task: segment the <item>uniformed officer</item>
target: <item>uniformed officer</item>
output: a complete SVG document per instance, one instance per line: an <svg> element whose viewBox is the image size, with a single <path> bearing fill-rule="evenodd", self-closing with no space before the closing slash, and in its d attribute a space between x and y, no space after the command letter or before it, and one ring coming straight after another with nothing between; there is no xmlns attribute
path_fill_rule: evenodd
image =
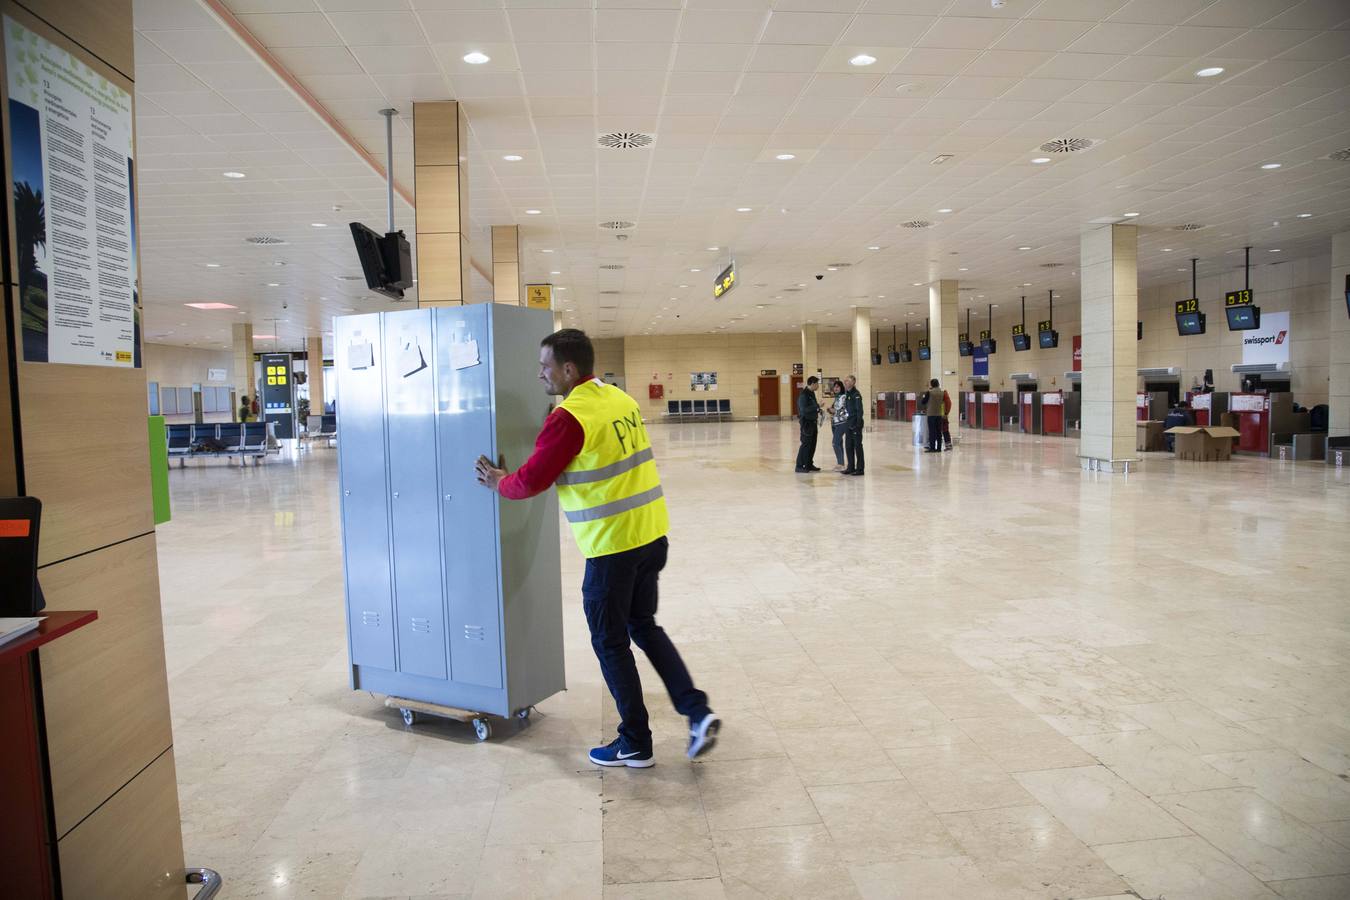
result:
<svg viewBox="0 0 1350 900"><path fill-rule="evenodd" d="M690 721L688 756L693 759L713 746L721 722L708 706L706 694L696 688L676 648L656 620L658 576L667 561L668 514L649 439L637 404L627 393L594 377L594 347L584 331L564 328L541 341L539 377L549 394L564 398L544 423L531 457L513 474L481 455L476 464L477 481L508 499L526 499L557 485L559 501L587 564L581 592L592 644L621 719L616 740L591 750L588 758L597 765L643 768L653 766L652 736L630 641L642 649L663 681L676 709Z"/></svg>

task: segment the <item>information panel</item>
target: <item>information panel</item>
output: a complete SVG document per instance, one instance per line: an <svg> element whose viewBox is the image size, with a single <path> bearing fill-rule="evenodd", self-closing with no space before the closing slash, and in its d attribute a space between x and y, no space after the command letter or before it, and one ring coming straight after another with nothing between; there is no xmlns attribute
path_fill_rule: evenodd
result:
<svg viewBox="0 0 1350 900"><path fill-rule="evenodd" d="M136 273L132 195L132 97L66 51L6 16L4 20L14 198L23 355L28 362L138 367Z"/></svg>
<svg viewBox="0 0 1350 900"><path fill-rule="evenodd" d="M291 356L287 354L262 354L260 358L263 370L261 384L263 421L275 423L274 435L278 438L295 438L293 394L294 387L291 371Z"/></svg>

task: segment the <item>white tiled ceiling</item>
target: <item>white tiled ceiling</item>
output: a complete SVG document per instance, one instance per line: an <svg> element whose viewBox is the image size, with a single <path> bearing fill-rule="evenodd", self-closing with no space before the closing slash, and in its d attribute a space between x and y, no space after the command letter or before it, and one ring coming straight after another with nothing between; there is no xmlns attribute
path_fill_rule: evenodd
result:
<svg viewBox="0 0 1350 900"><path fill-rule="evenodd" d="M1234 264L1229 250L1251 244L1258 262L1324 253L1330 234L1350 228L1350 164L1325 158L1350 144L1350 6L1341 0L1015 0L996 10L985 0L223 0L243 25L377 160L384 158L383 106L397 108L394 170L400 185L411 191L411 104L414 99L462 99L473 131L469 160L474 257L488 260L488 225L521 224L528 281L553 281L569 320L600 335L793 329L806 320L839 321L853 304L871 306L876 321L904 321L935 278L959 278L979 304L1027 294L1034 311L1052 287L1073 302L1082 226L1139 212L1141 282L1175 282L1194 255L1203 273ZM138 117L144 292L150 338L177 343L227 340L232 313L199 313L180 304L201 299L235 303L269 334L275 317L284 340L324 330L334 312L391 307L340 277L359 274L345 223L353 219L384 227L383 181L212 16L189 0L136 0ZM598 147L597 135L615 130L654 133L650 148L619 152ZM719 303L711 298L711 280L734 251L741 286ZM1069 155L1041 154L1040 143L1069 136L1100 141L1093 149ZM251 233L281 236L289 243L267 250L243 242ZM399 200L398 223L411 233L412 210ZM622 233L598 227L612 219L637 223ZM493 58L479 67L461 59L475 49ZM1223 65L1223 76L1200 80L1195 71ZM878 60L865 68L848 62L862 52Z"/></svg>

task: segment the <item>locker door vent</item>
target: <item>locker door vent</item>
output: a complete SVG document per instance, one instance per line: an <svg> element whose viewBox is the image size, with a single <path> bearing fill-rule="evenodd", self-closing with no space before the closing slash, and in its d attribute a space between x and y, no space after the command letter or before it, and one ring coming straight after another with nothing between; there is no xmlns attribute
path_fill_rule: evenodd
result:
<svg viewBox="0 0 1350 900"><path fill-rule="evenodd" d="M380 613L376 611L366 610L361 613L361 619L362 625L372 627L379 628L381 624L381 620Z"/></svg>
<svg viewBox="0 0 1350 900"><path fill-rule="evenodd" d="M424 633L429 634L431 631L431 623L429 618L421 617L410 617L410 622L412 630L417 633Z"/></svg>
<svg viewBox="0 0 1350 900"><path fill-rule="evenodd" d="M485 641L485 634L483 626L477 625L466 625L464 627L464 635L466 640L481 642Z"/></svg>

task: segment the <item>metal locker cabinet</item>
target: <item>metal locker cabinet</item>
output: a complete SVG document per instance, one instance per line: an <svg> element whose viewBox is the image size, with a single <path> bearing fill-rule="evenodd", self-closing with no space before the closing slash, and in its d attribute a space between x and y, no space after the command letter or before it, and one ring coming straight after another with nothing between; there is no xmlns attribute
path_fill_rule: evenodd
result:
<svg viewBox="0 0 1350 900"><path fill-rule="evenodd" d="M496 526L498 497L475 482L474 463L480 454L493 457L499 452L494 439L488 313L491 303L468 306L435 308L436 322L437 426L440 448L439 468L442 493L443 553L452 680L497 689L502 688L501 596L498 581L498 536Z"/></svg>
<svg viewBox="0 0 1350 900"><path fill-rule="evenodd" d="M340 372L343 452L339 456L342 519L345 549L344 564L351 663L393 670L395 664L386 475L381 327L379 314L348 317L341 338L334 341L335 368Z"/></svg>
<svg viewBox="0 0 1350 900"><path fill-rule="evenodd" d="M398 671L444 679L447 673L441 574L435 414L435 387L431 365L432 330L431 310L412 310L398 317L386 317L384 324L386 430L390 496L394 605L397 622Z"/></svg>

